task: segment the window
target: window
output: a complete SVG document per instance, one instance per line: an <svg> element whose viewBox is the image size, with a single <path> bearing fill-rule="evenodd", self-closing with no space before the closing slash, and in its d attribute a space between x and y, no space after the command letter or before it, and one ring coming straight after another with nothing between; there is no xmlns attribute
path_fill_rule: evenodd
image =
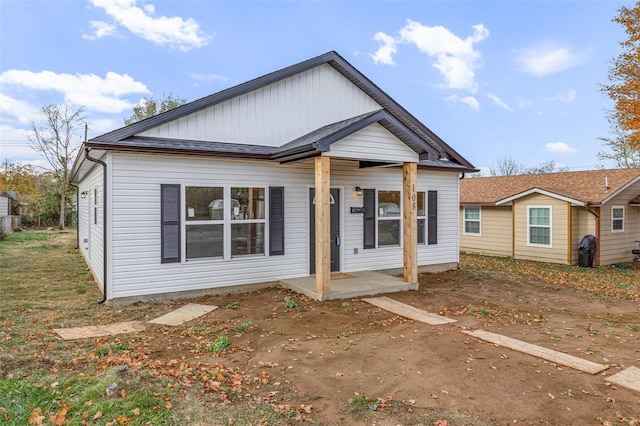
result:
<svg viewBox="0 0 640 426"><path fill-rule="evenodd" d="M611 209L612 214L611 231L614 232L624 232L624 206L612 206L612 211Z"/></svg>
<svg viewBox="0 0 640 426"><path fill-rule="evenodd" d="M418 222L417 231L417 240L418 244L425 244L426 224L426 219L425 192L417 192L417 218Z"/></svg>
<svg viewBox="0 0 640 426"><path fill-rule="evenodd" d="M235 256L249 254L264 254L265 250L265 188L231 188L231 255Z"/></svg>
<svg viewBox="0 0 640 426"><path fill-rule="evenodd" d="M481 235L481 207L464 207L464 226L463 235Z"/></svg>
<svg viewBox="0 0 640 426"><path fill-rule="evenodd" d="M98 200L97 196L98 196L97 192L97 188L94 188L93 191L93 210L94 224L98 224Z"/></svg>
<svg viewBox="0 0 640 426"><path fill-rule="evenodd" d="M222 187L186 187L185 192L186 250L186 259L220 257L224 256L224 191Z"/></svg>
<svg viewBox="0 0 640 426"><path fill-rule="evenodd" d="M551 207L528 207L528 245L551 247Z"/></svg>
<svg viewBox="0 0 640 426"><path fill-rule="evenodd" d="M401 215L400 191L378 191L378 200L377 204L378 212L377 216L378 232L378 246L396 246L400 245Z"/></svg>

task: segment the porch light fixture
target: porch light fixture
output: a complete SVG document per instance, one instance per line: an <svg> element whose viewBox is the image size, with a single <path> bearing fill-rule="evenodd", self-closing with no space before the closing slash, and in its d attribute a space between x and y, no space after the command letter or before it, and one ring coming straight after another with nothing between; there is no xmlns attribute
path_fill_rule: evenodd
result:
<svg viewBox="0 0 640 426"><path fill-rule="evenodd" d="M81 191L81 195L80 193L82 199L85 199L87 195L87 191L83 191L82 193Z"/></svg>
<svg viewBox="0 0 640 426"><path fill-rule="evenodd" d="M363 189L361 187L357 186L354 189L353 195L356 197L360 197L363 196Z"/></svg>

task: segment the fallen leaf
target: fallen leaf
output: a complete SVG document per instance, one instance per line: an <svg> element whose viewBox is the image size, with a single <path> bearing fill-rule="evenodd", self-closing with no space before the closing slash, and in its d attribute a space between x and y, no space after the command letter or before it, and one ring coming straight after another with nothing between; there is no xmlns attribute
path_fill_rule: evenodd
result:
<svg viewBox="0 0 640 426"><path fill-rule="evenodd" d="M553 400L556 398L553 394L549 393L548 394L549 398Z"/></svg>
<svg viewBox="0 0 640 426"><path fill-rule="evenodd" d="M344 376L344 374L340 372L336 373L337 378L338 377L340 377Z"/></svg>
<svg viewBox="0 0 640 426"><path fill-rule="evenodd" d="M93 416L93 420L96 420L101 418L102 417L102 413L103 412L99 411Z"/></svg>
<svg viewBox="0 0 640 426"><path fill-rule="evenodd" d="M139 416L141 412L139 408L136 408L130 411L134 414L134 415Z"/></svg>

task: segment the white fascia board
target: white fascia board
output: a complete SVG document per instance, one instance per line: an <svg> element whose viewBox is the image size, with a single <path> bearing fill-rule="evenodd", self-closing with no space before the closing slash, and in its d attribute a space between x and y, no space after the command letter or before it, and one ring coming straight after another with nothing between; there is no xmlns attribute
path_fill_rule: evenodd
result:
<svg viewBox="0 0 640 426"><path fill-rule="evenodd" d="M497 201L495 204L496 206L508 204L512 202L517 199L533 194L539 194L547 196L570 203L575 206L585 206L585 202L579 200L564 196L548 191L538 188L533 188L523 192Z"/></svg>
<svg viewBox="0 0 640 426"><path fill-rule="evenodd" d="M640 175L638 175L638 176L630 181L626 184L621 187L616 191L607 197L603 200L602 200L600 204L603 205L608 202L613 198L632 185L639 181L640 181Z"/></svg>

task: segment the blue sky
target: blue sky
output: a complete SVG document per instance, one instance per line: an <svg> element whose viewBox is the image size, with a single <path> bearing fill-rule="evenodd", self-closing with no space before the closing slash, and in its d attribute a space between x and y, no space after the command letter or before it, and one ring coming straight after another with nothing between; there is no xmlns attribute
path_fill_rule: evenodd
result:
<svg viewBox="0 0 640 426"><path fill-rule="evenodd" d="M233 1L97 0L37 1L0 0L0 161L45 164L26 144L31 122L40 107L53 102L85 106L91 137L122 126L135 104L144 97L173 93L191 101L334 49L477 167L489 167L499 157L511 157L529 168L543 161L556 160L572 170L595 169L602 146L598 138L610 135L604 112L613 105L599 90L599 85L607 82L608 62L620 52L619 42L627 38L621 26L611 21L621 6L633 7L630 1Z"/></svg>

